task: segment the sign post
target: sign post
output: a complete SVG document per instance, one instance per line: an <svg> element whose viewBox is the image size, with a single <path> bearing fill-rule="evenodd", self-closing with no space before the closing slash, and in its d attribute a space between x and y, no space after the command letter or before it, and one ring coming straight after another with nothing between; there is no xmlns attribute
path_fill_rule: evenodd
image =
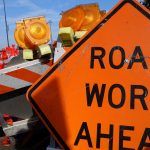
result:
<svg viewBox="0 0 150 150"><path fill-rule="evenodd" d="M125 149L136 150L143 150L150 147L150 123L149 119L150 111L150 69L150 37L150 12L136 1L132 0L121 0L101 22L88 33L63 57L37 82L32 87L28 92L28 99L46 126L53 135L57 141L61 145L63 149L79 150L92 149L98 149L121 150Z"/></svg>

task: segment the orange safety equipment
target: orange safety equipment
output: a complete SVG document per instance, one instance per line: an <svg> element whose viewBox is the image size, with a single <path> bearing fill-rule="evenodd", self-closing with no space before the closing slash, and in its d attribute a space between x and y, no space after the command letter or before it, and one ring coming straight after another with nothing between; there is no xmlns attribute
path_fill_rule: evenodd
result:
<svg viewBox="0 0 150 150"><path fill-rule="evenodd" d="M78 31L80 28L84 18L84 12L82 8L83 7L78 6L76 7L75 7L69 10L62 13L62 17L60 21L59 25L60 29L62 27L71 27L74 31Z"/></svg>
<svg viewBox="0 0 150 150"><path fill-rule="evenodd" d="M30 48L28 49L33 49L38 46L44 44L48 43L50 39L50 34L51 34L49 25L48 24L44 16L40 16L38 17L26 18L21 21L16 22L16 29L14 33L14 36L17 43L19 47L20 47L24 49Z"/></svg>
<svg viewBox="0 0 150 150"><path fill-rule="evenodd" d="M62 27L70 27L75 31L89 30L90 28L102 18L102 14L103 15L99 9L99 5L96 3L91 4L79 5L62 13L62 17L59 24L60 29Z"/></svg>
<svg viewBox="0 0 150 150"><path fill-rule="evenodd" d="M51 34L49 25L48 24L46 21L45 17L41 16L38 16L40 17L28 18L24 19L25 28L25 32L28 39L33 45L39 45L48 43L50 39L50 34Z"/></svg>
<svg viewBox="0 0 150 150"><path fill-rule="evenodd" d="M86 31L90 29L91 29L92 26L97 23L101 20L102 16L100 12L99 7L97 3L93 4L81 5L82 9L83 8L85 15L84 14L84 19L80 28L80 30L86 30Z"/></svg>
<svg viewBox="0 0 150 150"><path fill-rule="evenodd" d="M33 48L34 46L35 45L31 44L31 42L27 39L24 28L25 28L24 25L23 21L20 21L16 22L16 29L14 33L14 37L18 46L24 49L29 48Z"/></svg>

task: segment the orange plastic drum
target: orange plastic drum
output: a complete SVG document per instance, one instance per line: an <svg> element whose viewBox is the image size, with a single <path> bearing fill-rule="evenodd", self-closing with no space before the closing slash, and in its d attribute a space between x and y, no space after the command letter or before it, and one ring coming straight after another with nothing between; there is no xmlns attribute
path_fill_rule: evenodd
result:
<svg viewBox="0 0 150 150"><path fill-rule="evenodd" d="M24 28L24 24L23 21L19 21L17 22L16 23L16 29L14 33L14 36L17 43L19 47L24 48L22 49L30 48L34 47L34 45L30 43L30 42L27 38L25 34Z"/></svg>
<svg viewBox="0 0 150 150"><path fill-rule="evenodd" d="M80 28L84 18L84 12L82 8L78 6L76 7L71 9L65 12L63 12L62 17L60 21L59 25L60 29L62 27L71 27L74 31L78 31Z"/></svg>
<svg viewBox="0 0 150 150"><path fill-rule="evenodd" d="M41 16L39 17L37 17L24 19L25 28L25 32L28 39L33 45L39 45L48 43L50 39L50 34L51 34L49 25L47 23L45 17Z"/></svg>
<svg viewBox="0 0 150 150"><path fill-rule="evenodd" d="M102 16L101 16L98 4L94 3L96 4L92 4L82 5L81 6L83 9L85 14L83 22L81 26L80 30L87 30L91 29L92 26L98 22L99 22Z"/></svg>

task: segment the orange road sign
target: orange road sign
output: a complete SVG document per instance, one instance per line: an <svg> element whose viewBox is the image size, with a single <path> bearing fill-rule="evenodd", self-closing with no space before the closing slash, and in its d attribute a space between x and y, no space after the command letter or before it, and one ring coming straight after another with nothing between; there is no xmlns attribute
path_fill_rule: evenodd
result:
<svg viewBox="0 0 150 150"><path fill-rule="evenodd" d="M30 88L27 95L28 99L46 126L63 149L80 150L94 149L107 150L121 150L125 149L136 150L143 150L150 149L150 122L148 118L150 114L150 81L149 83L150 75L150 37L150 15L149 11L136 1L132 0L122 0L108 13L106 17L73 46L64 57L63 57L41 78Z"/></svg>

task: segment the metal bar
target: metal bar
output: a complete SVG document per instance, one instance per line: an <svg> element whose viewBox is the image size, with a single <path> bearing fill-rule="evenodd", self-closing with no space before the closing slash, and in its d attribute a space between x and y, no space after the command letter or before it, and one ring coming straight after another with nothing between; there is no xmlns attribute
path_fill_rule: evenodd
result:
<svg viewBox="0 0 150 150"><path fill-rule="evenodd" d="M13 136L19 134L24 133L30 130L39 120L37 117L35 118L22 120L20 121L14 122L13 126L8 126L3 128L3 130L7 137L8 136Z"/></svg>
<svg viewBox="0 0 150 150"><path fill-rule="evenodd" d="M34 61L23 62L23 63L12 66L8 67L5 68L0 70L0 75L13 71L23 68L27 68L26 67L38 64L42 63L41 62L40 60L32 60Z"/></svg>
<svg viewBox="0 0 150 150"><path fill-rule="evenodd" d="M3 0L4 11L5 21L6 30L7 42L8 48L9 46L9 41L8 28L7 18L6 14L7 16L6 12L5 1Z"/></svg>
<svg viewBox="0 0 150 150"><path fill-rule="evenodd" d="M36 60L23 62L19 64L11 66L5 68L0 70L0 75L10 72L23 68L24 68L35 65L40 64L42 64L41 60L38 59ZM50 60L53 58L48 59Z"/></svg>

